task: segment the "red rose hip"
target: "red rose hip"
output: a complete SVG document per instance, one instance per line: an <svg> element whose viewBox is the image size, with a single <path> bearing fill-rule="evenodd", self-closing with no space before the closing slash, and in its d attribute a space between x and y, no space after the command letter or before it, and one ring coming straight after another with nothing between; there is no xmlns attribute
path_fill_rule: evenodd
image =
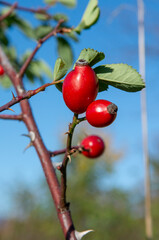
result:
<svg viewBox="0 0 159 240"><path fill-rule="evenodd" d="M89 158L95 158L101 156L101 155L104 151L105 147L103 140L99 137L95 135L92 135L87 137L82 140L81 145L84 149L82 152L82 154Z"/></svg>
<svg viewBox="0 0 159 240"><path fill-rule="evenodd" d="M76 64L75 69L70 72L66 77L63 83L62 91L64 100L68 108L73 112L78 114L83 113L85 112L89 104L94 101L97 95L98 91L98 80L96 75L93 69L88 65L87 61L80 59Z"/></svg>
<svg viewBox="0 0 159 240"><path fill-rule="evenodd" d="M86 118L87 120L90 124L91 125L95 127L105 127L111 124L115 119L117 115L117 111L118 109L116 105L106 100L95 100L97 101L93 101L88 107L86 111Z"/></svg>
<svg viewBox="0 0 159 240"><path fill-rule="evenodd" d="M0 64L0 75L1 77L4 73L4 70L2 66Z"/></svg>

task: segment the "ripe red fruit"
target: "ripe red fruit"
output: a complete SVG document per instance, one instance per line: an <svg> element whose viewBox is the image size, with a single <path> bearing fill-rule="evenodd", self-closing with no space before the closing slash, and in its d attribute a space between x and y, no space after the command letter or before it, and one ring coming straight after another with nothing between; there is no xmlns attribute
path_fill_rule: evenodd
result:
<svg viewBox="0 0 159 240"><path fill-rule="evenodd" d="M111 124L115 119L117 115L117 111L118 109L116 105L106 100L95 100L97 101L93 101L88 107L86 111L86 118L87 120L90 124L91 125L95 127L105 127Z"/></svg>
<svg viewBox="0 0 159 240"><path fill-rule="evenodd" d="M94 158L98 157L104 152L105 146L103 140L99 137L95 135L92 135L87 137L82 140L81 145L85 150L82 151L82 154L89 158Z"/></svg>
<svg viewBox="0 0 159 240"><path fill-rule="evenodd" d="M68 108L73 112L78 114L83 113L85 112L89 104L93 101L94 101L97 95L98 91L98 80L96 75L92 68L88 65L88 62L82 59L80 59L76 64L75 69L70 72L66 77L63 83L62 91L64 100Z"/></svg>
<svg viewBox="0 0 159 240"><path fill-rule="evenodd" d="M2 66L0 64L0 75L1 77L4 73L4 70Z"/></svg>

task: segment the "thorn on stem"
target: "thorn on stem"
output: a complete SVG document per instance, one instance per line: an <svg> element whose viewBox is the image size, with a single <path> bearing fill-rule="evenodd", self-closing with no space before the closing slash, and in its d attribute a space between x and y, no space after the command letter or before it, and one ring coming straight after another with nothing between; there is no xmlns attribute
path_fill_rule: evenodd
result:
<svg viewBox="0 0 159 240"><path fill-rule="evenodd" d="M69 163L71 163L71 156L70 155L66 156L68 157Z"/></svg>
<svg viewBox="0 0 159 240"><path fill-rule="evenodd" d="M89 233L95 231L91 229L90 230L86 230L86 231L79 232L75 230L75 235L77 239L77 240L81 240L83 237L84 236Z"/></svg>
<svg viewBox="0 0 159 240"><path fill-rule="evenodd" d="M68 131L63 134L66 135L70 133L69 131Z"/></svg>
<svg viewBox="0 0 159 240"><path fill-rule="evenodd" d="M12 95L12 99L15 100L16 98L13 92L11 90Z"/></svg>
<svg viewBox="0 0 159 240"><path fill-rule="evenodd" d="M24 152L29 148L32 146L33 146L33 142L30 142L25 148L23 151Z"/></svg>
<svg viewBox="0 0 159 240"><path fill-rule="evenodd" d="M15 112L13 109L9 108L7 109L10 110L14 112Z"/></svg>

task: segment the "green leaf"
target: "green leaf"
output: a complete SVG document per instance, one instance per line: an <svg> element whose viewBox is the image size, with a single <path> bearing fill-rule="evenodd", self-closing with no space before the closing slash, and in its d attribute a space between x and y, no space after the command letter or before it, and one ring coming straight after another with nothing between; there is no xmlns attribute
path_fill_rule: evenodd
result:
<svg viewBox="0 0 159 240"><path fill-rule="evenodd" d="M53 76L54 81L57 81L64 77L68 70L68 68L64 61L60 58L58 58L55 63L54 69ZM56 86L58 90L62 91L62 83L59 83L54 86Z"/></svg>
<svg viewBox="0 0 159 240"><path fill-rule="evenodd" d="M26 70L25 74L30 81L33 82L37 78L42 82L43 82L43 78L45 74L52 82L53 76L52 72L50 68L46 62L42 60L37 60L35 59L31 61L27 69ZM23 64L30 55L31 53L30 51L26 51L25 54L23 54L22 58L20 60L20 64L23 65Z"/></svg>
<svg viewBox="0 0 159 240"><path fill-rule="evenodd" d="M56 21L58 22L61 18L62 19L66 22L68 21L68 19L67 15L66 15L62 13L58 13L54 15L53 16L52 18Z"/></svg>
<svg viewBox="0 0 159 240"><path fill-rule="evenodd" d="M99 92L105 91L108 90L108 84L104 81L99 79Z"/></svg>
<svg viewBox="0 0 159 240"><path fill-rule="evenodd" d="M72 49L68 41L65 39L61 37L57 37L58 47L57 46L58 50L58 54L60 58L61 57L65 63L68 67L68 68L72 66L73 62L73 54Z"/></svg>
<svg viewBox="0 0 159 240"><path fill-rule="evenodd" d="M5 30L4 32L1 26L0 29L0 43L6 46L10 45L9 44L9 40L7 36L5 34Z"/></svg>
<svg viewBox="0 0 159 240"><path fill-rule="evenodd" d="M82 19L80 23L74 30L75 31L79 34L80 34L80 33L83 29L87 29L89 28L96 23L98 19L100 14L100 10L98 6L98 0L90 0L84 13Z"/></svg>
<svg viewBox="0 0 159 240"><path fill-rule="evenodd" d="M65 35L66 35L70 38L76 42L78 42L77 34L73 31L72 31L68 33L65 33Z"/></svg>
<svg viewBox="0 0 159 240"><path fill-rule="evenodd" d="M57 81L64 77L68 70L68 68L64 61L60 58L58 58L55 63L54 69L53 76L54 81Z"/></svg>
<svg viewBox="0 0 159 240"><path fill-rule="evenodd" d="M76 4L76 0L56 0L58 1L50 0L47 0L43 1L47 4L52 5L54 5L56 1L56 4L58 2L68 7L74 7Z"/></svg>
<svg viewBox="0 0 159 240"><path fill-rule="evenodd" d="M40 60L35 60L31 62L29 66L29 70L32 72L35 77L40 78L45 74L46 76L50 78L51 81L52 79L52 75L51 71L49 67L44 61Z"/></svg>
<svg viewBox="0 0 159 240"><path fill-rule="evenodd" d="M2 87L7 88L11 87L12 84L8 76L4 74L3 76L0 76L0 83Z"/></svg>
<svg viewBox="0 0 159 240"><path fill-rule="evenodd" d="M25 35L31 38L35 38L35 35L34 30L30 24L28 22L21 18L17 16L16 16L14 21L14 25L15 23L21 30Z"/></svg>
<svg viewBox="0 0 159 240"><path fill-rule="evenodd" d="M130 66L126 64L106 64L108 65L103 65L99 66L94 69L95 73L96 73L99 80L99 85L101 80L102 82L102 84L110 85L111 85L122 90L129 92L134 92L139 91L145 87L145 85L141 76L137 71ZM104 85L103 89L101 86L100 91L104 91L105 89L105 85Z"/></svg>
<svg viewBox="0 0 159 240"><path fill-rule="evenodd" d="M92 66L94 65L105 58L105 56L103 52L99 52L93 49L87 48L89 49L83 49L80 54L77 60L78 61L79 59L83 59L87 61L91 67Z"/></svg>
<svg viewBox="0 0 159 240"><path fill-rule="evenodd" d="M64 61L60 58L58 58L55 63L53 77L54 81L57 81L64 77L68 70L68 68ZM62 92L62 83L59 83L55 85L58 90Z"/></svg>
<svg viewBox="0 0 159 240"><path fill-rule="evenodd" d="M53 28L51 26L47 25L41 25L37 27L37 29L36 27L34 31L35 33L36 39L40 39L47 35L49 33L50 33Z"/></svg>
<svg viewBox="0 0 159 240"><path fill-rule="evenodd" d="M37 13L36 12L35 17L39 20L45 21L49 19L50 18L46 15L48 14Z"/></svg>
<svg viewBox="0 0 159 240"><path fill-rule="evenodd" d="M38 60L38 64L39 70L40 70L42 74L45 74L51 81L53 79L53 75L51 70L47 63L42 60L40 60L39 62Z"/></svg>

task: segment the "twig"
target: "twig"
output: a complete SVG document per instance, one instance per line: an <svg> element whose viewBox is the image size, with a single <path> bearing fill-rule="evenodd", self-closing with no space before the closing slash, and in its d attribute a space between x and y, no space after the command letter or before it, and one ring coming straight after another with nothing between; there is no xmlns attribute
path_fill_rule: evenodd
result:
<svg viewBox="0 0 159 240"><path fill-rule="evenodd" d="M1 113L0 118L1 119L13 120L17 120L22 121L23 119L23 115L22 114L16 115L10 115L4 114L2 115Z"/></svg>
<svg viewBox="0 0 159 240"><path fill-rule="evenodd" d="M66 148L64 149L53 151L49 151L50 155L50 157L54 157L58 155L66 153L67 149ZM74 146L72 147L71 148L69 154L70 152L70 156L71 155L76 152L81 150L81 146Z"/></svg>
<svg viewBox="0 0 159 240"><path fill-rule="evenodd" d="M2 21L10 15L14 10L17 6L18 3L16 2L12 5L10 5L11 7L9 11L1 16L0 17L0 21Z"/></svg>
<svg viewBox="0 0 159 240"><path fill-rule="evenodd" d="M80 122L85 120L85 118L86 117L78 119L78 114L75 113L73 119L72 123L70 125L69 123L69 128L67 140L67 145L64 158L60 169L61 173L61 191L60 204L60 208L66 210L69 206L66 200L66 196L67 180L67 172L66 170L68 162L70 158L72 146L71 147L73 134L75 128Z"/></svg>
<svg viewBox="0 0 159 240"><path fill-rule="evenodd" d="M15 97L14 94L12 100L7 103L4 105L0 107L0 112L1 112L5 110L10 110L9 108L14 105L25 99L28 99L42 91L43 91L48 87L55 84L59 83L63 81L63 79L58 81L54 81L51 83L47 83L38 88L34 90L30 90L26 92L25 92L19 96Z"/></svg>
<svg viewBox="0 0 159 240"><path fill-rule="evenodd" d="M65 21L62 19L61 19L53 30L47 35L43 38L39 40L35 48L31 54L25 62L21 68L19 72L19 78L21 79L23 76L25 72L25 71L32 60L36 53L44 42L48 40L50 37L55 36L59 31L60 33L60 28L59 30L60 25Z"/></svg>
<svg viewBox="0 0 159 240"><path fill-rule="evenodd" d="M50 6L47 5L46 7L42 8L36 8L38 9L23 7L18 5L18 2L15 8L18 10L20 10L32 13L39 14L37 13L45 15L47 18L47 19L51 19L52 17L53 16L49 14L48 15L47 10ZM12 4L4 1L0 1L0 4L7 6L12 6Z"/></svg>

